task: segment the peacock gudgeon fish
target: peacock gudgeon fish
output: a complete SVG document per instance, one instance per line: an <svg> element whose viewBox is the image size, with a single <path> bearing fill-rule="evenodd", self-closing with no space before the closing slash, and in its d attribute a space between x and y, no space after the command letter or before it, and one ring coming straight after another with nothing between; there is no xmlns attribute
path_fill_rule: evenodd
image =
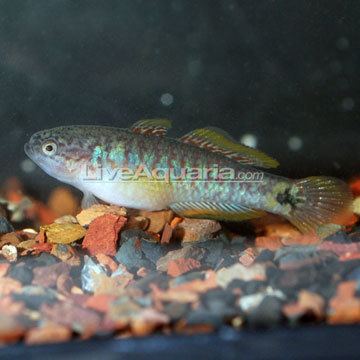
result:
<svg viewBox="0 0 360 360"><path fill-rule="evenodd" d="M336 178L317 176L294 180L269 173L261 170L278 167L278 162L260 151L238 143L222 130L210 127L195 130L177 139L164 136L171 125L169 120L161 119L141 120L128 129L100 126L64 126L36 132L25 145L25 153L49 175L84 192L83 207L87 207L96 202L96 198L109 203L137 209L155 210L170 209L181 216L229 221L240 221L261 216L267 212L283 216L303 232L312 232L322 225L333 223L341 223L350 210L352 197L346 183Z"/></svg>

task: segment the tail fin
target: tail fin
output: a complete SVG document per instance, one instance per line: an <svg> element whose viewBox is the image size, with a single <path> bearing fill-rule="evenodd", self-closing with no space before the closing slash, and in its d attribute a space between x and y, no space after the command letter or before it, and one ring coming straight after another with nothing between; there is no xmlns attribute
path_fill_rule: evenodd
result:
<svg viewBox="0 0 360 360"><path fill-rule="evenodd" d="M346 183L336 178L316 176L294 181L294 188L295 200L292 209L286 216L287 219L304 233L316 231L320 225L329 224L338 224L342 225L348 218L351 213L352 195Z"/></svg>

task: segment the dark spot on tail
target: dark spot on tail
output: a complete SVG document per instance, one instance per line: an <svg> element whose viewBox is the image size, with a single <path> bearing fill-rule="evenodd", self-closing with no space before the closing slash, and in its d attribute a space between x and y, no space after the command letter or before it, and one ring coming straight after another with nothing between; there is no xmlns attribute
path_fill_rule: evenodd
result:
<svg viewBox="0 0 360 360"><path fill-rule="evenodd" d="M299 202L297 198L290 193L290 188L288 188L283 191L283 192L277 194L276 199L281 205L288 205L288 204L294 209L298 203Z"/></svg>

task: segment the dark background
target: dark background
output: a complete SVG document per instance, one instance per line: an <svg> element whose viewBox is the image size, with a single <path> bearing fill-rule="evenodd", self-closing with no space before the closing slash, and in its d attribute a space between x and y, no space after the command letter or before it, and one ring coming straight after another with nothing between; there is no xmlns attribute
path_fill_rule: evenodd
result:
<svg viewBox="0 0 360 360"><path fill-rule="evenodd" d="M30 165L24 161L23 144L34 131L63 124L100 124L124 127L141 118L167 117L175 121L171 136L178 136L196 127L210 125L221 127L238 139L247 132L257 137L259 147L281 161L280 174L296 177L325 173L346 178L359 172L360 146L359 142L360 126L359 106L360 74L360 2L356 0L223 0L219 1L149 0L65 1L53 0L0 1L0 154L0 181L12 175L20 176L30 190L44 194L57 183L39 169L29 172L22 170ZM293 136L299 137L303 145L299 151L289 150L288 141ZM161 94L172 94L173 102L167 106L161 102Z"/></svg>

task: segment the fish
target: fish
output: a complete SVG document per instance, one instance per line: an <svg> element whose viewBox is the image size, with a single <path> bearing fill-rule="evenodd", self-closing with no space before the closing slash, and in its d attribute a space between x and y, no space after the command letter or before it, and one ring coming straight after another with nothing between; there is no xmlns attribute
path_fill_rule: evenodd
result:
<svg viewBox="0 0 360 360"><path fill-rule="evenodd" d="M269 172L279 166L279 162L259 150L237 143L226 131L213 127L206 127L194 130L178 138L166 137L167 132L171 126L171 121L167 119L145 119L135 123L129 128L122 128L92 125L61 126L40 131L32 135L24 147L25 153L43 170L51 176L78 189L83 192L82 208L86 208L100 201L129 208L155 211L169 208L182 217L213 219L224 221L241 221L256 218L270 213L282 216L304 233L314 232L320 227L327 224L342 224L351 211L352 195L346 183L340 179L324 176L312 176L301 179L291 179Z"/></svg>

